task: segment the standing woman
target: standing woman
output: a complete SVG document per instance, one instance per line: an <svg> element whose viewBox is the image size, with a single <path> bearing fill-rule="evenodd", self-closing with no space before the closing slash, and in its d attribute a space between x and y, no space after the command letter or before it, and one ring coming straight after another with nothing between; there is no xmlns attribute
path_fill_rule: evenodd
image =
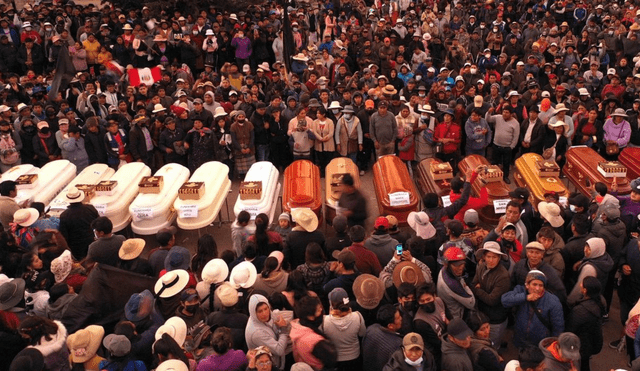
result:
<svg viewBox="0 0 640 371"><path fill-rule="evenodd" d="M218 142L216 157L219 161L223 163L229 167L229 178L233 179L234 164L233 157L232 137L230 130L230 124L227 119L227 114L222 106L215 109L214 119L213 132Z"/></svg>
<svg viewBox="0 0 640 371"><path fill-rule="evenodd" d="M317 112L317 119L312 124L311 129L316 138L314 142L314 146L316 157L316 163L320 168L321 177L324 177L325 168L333 157L335 151L334 128L335 130L334 122L327 117L327 111L324 107L320 107Z"/></svg>
<svg viewBox="0 0 640 371"><path fill-rule="evenodd" d="M238 177L243 178L255 161L255 142L253 124L246 119L246 113L243 111L238 111L235 118L235 122L231 126L232 145L234 149L235 166Z"/></svg>
<svg viewBox="0 0 640 371"><path fill-rule="evenodd" d="M217 141L211 129L203 127L203 122L199 119L194 119L194 127L187 133L184 146L188 151L188 167L192 174L201 165L210 161L214 161L217 147Z"/></svg>
<svg viewBox="0 0 640 371"><path fill-rule="evenodd" d="M598 114L597 107L593 106L585 117L579 120L572 143L576 145L585 145L588 147L595 148L597 151L599 146L600 148L602 142L597 138L602 138L604 134L602 122L598 118Z"/></svg>
<svg viewBox="0 0 640 371"><path fill-rule="evenodd" d="M22 321L19 328L19 332L28 343L30 348L34 348L40 351L44 357L45 361L45 369L51 371L70 371L69 356L69 351L66 343L67 335L67 331L64 325L58 321L53 321L43 317L35 316L29 316Z"/></svg>
<svg viewBox="0 0 640 371"><path fill-rule="evenodd" d="M605 313L605 302L601 294L602 286L600 282L596 277L588 276L581 282L580 287L582 297L571 310L567 322L565 330L576 334L580 339L581 371L590 371L590 366L589 361L591 356L600 353L603 344L602 317Z"/></svg>
<svg viewBox="0 0 640 371"><path fill-rule="evenodd" d="M361 124L359 118L355 116L353 106L347 104L342 111L343 115L338 120L336 124L335 135L335 141L338 153L342 156L350 158L356 164L358 151L363 151L363 133Z"/></svg>
<svg viewBox="0 0 640 371"><path fill-rule="evenodd" d="M459 148L461 141L461 127L453 120L454 116L454 113L452 109L448 109L444 112L443 121L436 126L434 134L434 141L439 144L440 144L442 149L440 151L436 150L436 157L445 162L450 162L453 169L457 169L457 164L459 160Z"/></svg>
<svg viewBox="0 0 640 371"><path fill-rule="evenodd" d="M338 361L336 367L338 371L357 371L362 370L362 360L360 357L360 344L359 339L363 337L366 332L366 328L363 316L357 311L353 312L349 304L349 298L347 292L342 288L336 288L331 291L328 296L330 304L330 313L324 317L321 330L336 347Z"/></svg>
<svg viewBox="0 0 640 371"><path fill-rule="evenodd" d="M547 130L543 146L543 157L546 159L553 159L558 165L562 170L562 168L566 161L566 152L568 148L568 141L566 135L568 129L568 125L562 121L556 121L550 124L549 123L550 130Z"/></svg>
<svg viewBox="0 0 640 371"><path fill-rule="evenodd" d="M209 261L218 257L218 251L216 242L212 235L207 233L203 235L198 239L197 246L197 250L196 254L192 257L191 262L191 271L196 275L197 279L202 280L201 274L204 267Z"/></svg>
<svg viewBox="0 0 640 371"><path fill-rule="evenodd" d="M263 346L269 349L273 356L273 364L280 369L284 369L287 347L290 341L289 333L291 328L283 317L274 318L267 298L259 294L253 294L250 299L248 308L250 315L245 332L245 338L249 349L253 349L258 347Z"/></svg>
<svg viewBox="0 0 640 371"><path fill-rule="evenodd" d="M628 145L631 135L631 126L627 120L627 116L623 108L617 108L604 123L604 151L602 151L602 155L608 160L617 160L619 152Z"/></svg>

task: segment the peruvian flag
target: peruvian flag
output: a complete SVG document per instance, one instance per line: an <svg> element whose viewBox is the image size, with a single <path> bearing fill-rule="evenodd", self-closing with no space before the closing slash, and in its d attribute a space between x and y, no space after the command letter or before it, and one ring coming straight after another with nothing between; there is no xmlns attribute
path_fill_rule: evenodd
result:
<svg viewBox="0 0 640 371"><path fill-rule="evenodd" d="M128 73L129 81L130 86L134 86L136 87L143 83L148 86L153 84L161 79L161 69L158 67L154 67L152 68L147 68L129 69L127 73Z"/></svg>

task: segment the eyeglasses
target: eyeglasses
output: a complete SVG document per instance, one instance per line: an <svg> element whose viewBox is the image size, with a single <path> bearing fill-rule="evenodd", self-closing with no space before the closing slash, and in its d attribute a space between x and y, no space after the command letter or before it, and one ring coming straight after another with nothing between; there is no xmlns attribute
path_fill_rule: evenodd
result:
<svg viewBox="0 0 640 371"><path fill-rule="evenodd" d="M270 361L266 361L262 362L258 362L256 363L257 367L267 367L272 365L272 362Z"/></svg>

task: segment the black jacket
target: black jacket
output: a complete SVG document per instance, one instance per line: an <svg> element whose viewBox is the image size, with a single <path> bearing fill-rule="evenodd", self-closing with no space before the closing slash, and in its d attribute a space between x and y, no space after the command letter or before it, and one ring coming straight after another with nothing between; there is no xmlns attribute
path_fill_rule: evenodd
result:
<svg viewBox="0 0 640 371"><path fill-rule="evenodd" d="M151 158L150 153L147 149L145 137L143 131L139 125L134 125L129 132L129 144L128 148L135 162L136 161L141 160L148 164Z"/></svg>
<svg viewBox="0 0 640 371"><path fill-rule="evenodd" d="M571 311L567 319L565 331L575 333L580 339L580 353L583 358L593 355L598 354L601 350L603 344L602 317L605 311L603 303L590 299L581 299Z"/></svg>
<svg viewBox="0 0 640 371"><path fill-rule="evenodd" d="M90 224L100 216L92 204L72 203L68 207L60 216L60 224L59 229L64 238L65 238L72 253L77 260L81 260L87 255L88 247L94 240L94 234Z"/></svg>
<svg viewBox="0 0 640 371"><path fill-rule="evenodd" d="M530 147L526 148L522 147L523 153L527 153L531 152L533 153L542 154L542 150L543 142L545 136L546 130L546 126L542 123L540 119L537 119L532 131L531 136L530 143ZM523 142L526 133L529 126L529 119L526 119L521 123L520 128L520 142Z"/></svg>
<svg viewBox="0 0 640 371"><path fill-rule="evenodd" d="M367 217L367 212L366 199L359 190L353 190L355 191L349 194L345 193L341 194L338 203L340 207L351 211L352 213L348 218L348 224L350 227L354 225L360 225L364 226L364 223Z"/></svg>
<svg viewBox="0 0 640 371"><path fill-rule="evenodd" d="M104 139L106 132L100 125L98 133L94 133L86 129L86 125L83 129L85 141L85 149L89 157L90 164L99 163L107 164L107 156L106 145Z"/></svg>

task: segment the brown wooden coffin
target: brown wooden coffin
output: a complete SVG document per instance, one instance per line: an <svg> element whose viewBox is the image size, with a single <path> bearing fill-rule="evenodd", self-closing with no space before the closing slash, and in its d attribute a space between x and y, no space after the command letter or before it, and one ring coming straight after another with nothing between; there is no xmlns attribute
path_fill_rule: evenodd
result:
<svg viewBox="0 0 640 371"><path fill-rule="evenodd" d="M627 173L626 177L630 180L636 179L640 177L640 148L634 147L635 148L628 147L624 149L623 148L617 160L627 167Z"/></svg>
<svg viewBox="0 0 640 371"><path fill-rule="evenodd" d="M622 195L629 194L631 190L629 182L626 177L609 178L602 175L598 169L598 164L605 161L599 154L592 149L587 147L574 147L567 150L566 157L567 161L562 171L565 175L578 191L589 197L591 196L589 187L594 185L597 182L604 182L610 190L614 178L616 180L618 189L618 194Z"/></svg>
<svg viewBox="0 0 640 371"><path fill-rule="evenodd" d="M472 197L479 197L481 188L485 186L488 194L489 204L480 210L477 210L480 218L483 222L491 224L497 224L498 220L501 215L496 215L494 211L493 201L497 200L508 199L510 190L506 183L501 179L497 181L484 182L480 175L472 185ZM482 156L474 154L466 157L458 163L459 170L464 173L466 178L469 179L474 169L481 165L489 166L490 164L488 160Z"/></svg>
<svg viewBox="0 0 640 371"><path fill-rule="evenodd" d="M310 161L306 160L297 160L285 169L282 202L282 209L287 212L291 212L291 209L304 207L312 209L318 215L318 219L322 221L322 198L319 168Z"/></svg>
<svg viewBox="0 0 640 371"><path fill-rule="evenodd" d="M406 225L407 217L410 212L418 210L419 203L418 192L409 174L406 164L395 155L386 155L379 158L373 167L374 184L380 215L384 216L389 215L395 215L401 225ZM402 205L396 204L399 196L403 196L408 194L408 201Z"/></svg>
<svg viewBox="0 0 640 371"><path fill-rule="evenodd" d="M450 191L450 182L451 178L438 180L435 179L432 171L432 166L441 164L442 163L439 159L433 158L427 158L420 162L417 167L417 185L421 195L421 197L429 193L436 193L440 197L449 195Z"/></svg>
<svg viewBox="0 0 640 371"><path fill-rule="evenodd" d="M331 225L331 223L336 214L336 209L338 201L341 195L340 188L342 177L346 174L350 174L354 180L354 187L359 190L360 186L360 181L359 170L356 164L348 157L339 157L333 159L327 166L325 169L325 198L327 207L325 211L327 223Z"/></svg>
<svg viewBox="0 0 640 371"><path fill-rule="evenodd" d="M541 176L537 164L541 161L545 161L540 155L533 153L525 153L515 161L515 167L514 178L518 186L526 188L530 191L531 197L530 201L537 207L538 203L545 200L543 194L554 192L561 197L568 197L569 192L563 182L557 176ZM552 168L552 160L550 165L542 168L545 169Z"/></svg>

